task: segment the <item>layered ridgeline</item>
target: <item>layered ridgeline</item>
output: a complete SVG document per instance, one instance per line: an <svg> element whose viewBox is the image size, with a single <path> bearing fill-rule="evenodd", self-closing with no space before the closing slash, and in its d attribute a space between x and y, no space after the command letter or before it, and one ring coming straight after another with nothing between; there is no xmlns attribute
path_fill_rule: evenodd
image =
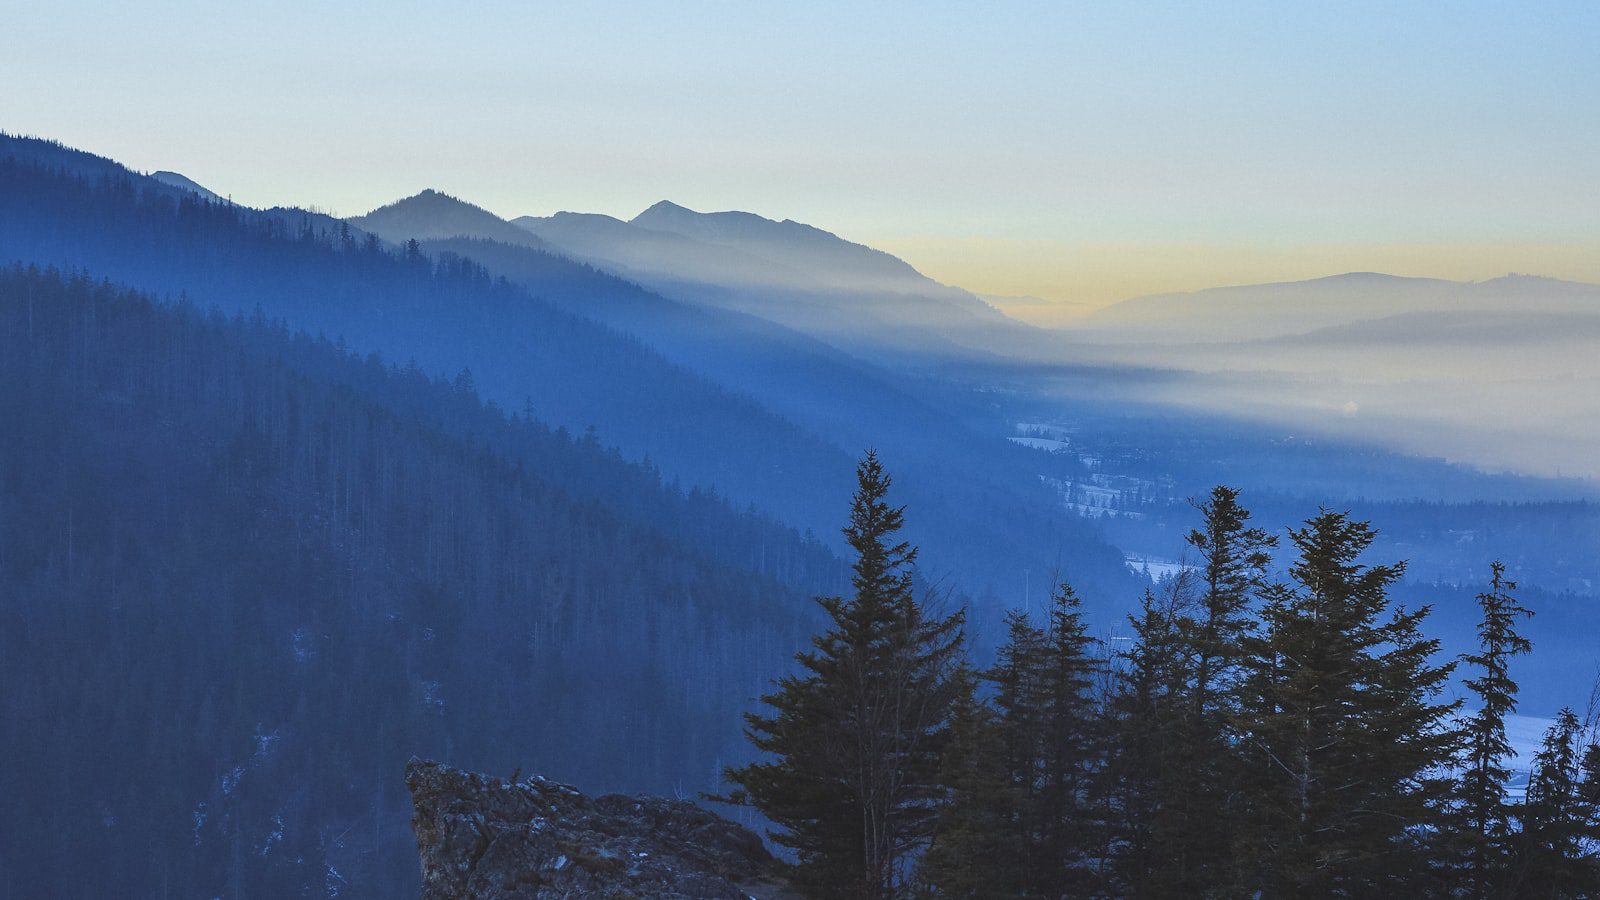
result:
<svg viewBox="0 0 1600 900"><path fill-rule="evenodd" d="M774 221L745 211L703 213L663 200L628 221L602 215L564 212L548 217L525 216L512 221L560 251L631 278L672 298L746 312L771 319L853 351L912 360L958 356L1010 356L1035 347L1042 334L1003 315L972 293L936 282L891 255L793 220Z"/></svg>
<svg viewBox="0 0 1600 900"><path fill-rule="evenodd" d="M418 240L420 251L437 257L466 256L562 309L636 337L673 362L755 398L768 409L843 448L876 447L907 473L901 481L922 502L935 501L973 532L1013 530L1036 561L1062 559L1065 547L1084 548L1100 542L1079 523L1060 516L1056 500L1040 488L1041 465L1060 464L1004 439L1010 427L992 406L992 396L920 374L906 374L878 355L867 361L814 336L753 313L670 299L613 274L570 261L536 236L504 241L507 224L486 210L433 191L427 191L351 221L396 242ZM973 546L941 541L956 572L968 571ZM682 239L663 231L664 253L695 253L676 245ZM861 339L871 338L874 327L866 315L858 322ZM1032 565L1020 554L1012 556L1013 574ZM1003 519L989 520L987 511L1010 507ZM893 262L914 280L927 281L901 262ZM784 309L785 300L767 297L770 309ZM1072 477L1075 467L1062 464L1057 475ZM1115 577L1108 565L1092 578ZM1067 562L1094 568L1092 560ZM458 236L441 240L434 236L452 232Z"/></svg>
<svg viewBox="0 0 1600 900"><path fill-rule="evenodd" d="M1521 330L1534 331L1544 319L1556 324L1569 317L1600 319L1600 286L1513 274L1480 282L1465 282L1361 272L1303 281L1216 288L1196 292L1152 295L1125 300L1071 321L1073 332L1100 340L1163 343L1228 342L1308 335L1320 340L1357 339L1368 333L1391 340L1418 340L1434 330L1447 339L1480 320L1519 321Z"/></svg>
<svg viewBox="0 0 1600 900"><path fill-rule="evenodd" d="M633 459L650 459L670 479L705 486L833 541L837 512L848 501L850 460L868 443L899 442L884 451L900 461L906 501L926 511L916 537L946 568L933 575L972 593L1012 594L1056 567L1111 597L1125 591L1129 577L1118 553L1063 508L1040 479L1036 460L995 433L981 439L957 417L907 393L895 378L792 331L745 316L685 306L537 247L536 241L455 248L494 259L516 282L440 246L435 259L418 242L391 251L381 238L345 223L219 204L113 167L85 177L52 164L49 145L8 138L14 159L0 162L0 258L86 269L123 283L235 312L258 308L293 325L343 338L353 348L416 363L424 372L452 374L469 367L479 391L509 409L530 403L544 421L578 431L591 427Z"/></svg>
<svg viewBox="0 0 1600 900"><path fill-rule="evenodd" d="M958 417L975 406L953 389L940 389L849 354L822 340L759 315L669 299L616 275L573 262L544 241L526 233L506 235L520 230L478 207L430 190L350 221L398 244L414 239L430 256L466 256L565 310L635 336L672 361L746 393L792 421L845 447L876 445L899 460L916 455L929 465L949 464L954 469L981 463L989 473L1029 471L1034 461L997 436L999 421L983 421L987 434L979 434ZM865 319L857 330L865 337L873 332Z"/></svg>
<svg viewBox="0 0 1600 900"><path fill-rule="evenodd" d="M672 300L760 317L864 357L904 363L1007 357L1041 347L1047 336L1005 316L969 292L937 283L891 255L792 220L774 221L746 212L699 213L663 200L629 221L598 214L563 212L550 217L525 216L510 222L436 191L428 190L350 220L353 225L395 242L467 236L547 250L619 275Z"/></svg>
<svg viewBox="0 0 1600 900"><path fill-rule="evenodd" d="M260 316L236 318L168 305L93 280L15 268L0 271L0 526L0 755L0 894L7 896L416 896L418 878L399 772L410 753L428 753L498 773L534 767L590 787L664 792L711 788L717 761L742 757L737 716L802 643L815 617L808 595L840 589L843 570L830 553L792 531L698 492L683 494L596 444L480 402L466 377L445 382L293 332Z"/></svg>

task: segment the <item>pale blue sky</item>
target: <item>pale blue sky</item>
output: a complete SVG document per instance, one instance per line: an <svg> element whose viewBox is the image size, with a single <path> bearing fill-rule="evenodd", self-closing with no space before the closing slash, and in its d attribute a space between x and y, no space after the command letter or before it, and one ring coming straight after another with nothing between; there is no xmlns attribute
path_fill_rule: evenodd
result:
<svg viewBox="0 0 1600 900"><path fill-rule="evenodd" d="M1099 302L1146 290L1322 274L1321 269L1382 268L1453 277L1483 277L1512 269L1600 280L1600 2L1563 3L1313 4L673 4L529 3L15 4L0 17L0 130L46 135L144 169L173 168L246 204L313 204L348 216L428 186L455 193L507 216L579 209L629 216L662 197L699 209L740 208L809 222L898 252L931 273L975 288Z"/></svg>

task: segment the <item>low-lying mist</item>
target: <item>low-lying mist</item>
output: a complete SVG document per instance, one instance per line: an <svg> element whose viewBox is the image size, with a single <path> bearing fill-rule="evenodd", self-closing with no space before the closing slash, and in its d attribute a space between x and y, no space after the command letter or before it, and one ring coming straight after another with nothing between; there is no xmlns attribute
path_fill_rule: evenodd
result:
<svg viewBox="0 0 1600 900"><path fill-rule="evenodd" d="M1407 453L1438 457L1488 470L1600 480L1600 286L1518 277L1473 284L1375 276L1347 276L1312 282L1143 298L1110 308L1061 333L1064 358L1077 366L1104 366L1104 380L1092 388L1128 400L1270 421L1311 434L1371 443ZM1086 390L1081 372L1052 388L1069 394ZM1159 371L1160 377L1131 377L1130 368Z"/></svg>

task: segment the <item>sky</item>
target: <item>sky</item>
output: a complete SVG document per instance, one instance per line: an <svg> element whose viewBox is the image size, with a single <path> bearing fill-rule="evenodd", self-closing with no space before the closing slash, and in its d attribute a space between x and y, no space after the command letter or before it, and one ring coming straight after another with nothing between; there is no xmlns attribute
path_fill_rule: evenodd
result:
<svg viewBox="0 0 1600 900"><path fill-rule="evenodd" d="M63 3L12 4L0 21L0 130L49 137L147 171L171 168L246 205L302 205L350 216L432 186L509 217L576 209L630 217L661 198L700 210L741 209L810 223L898 254L932 276L986 294L1037 296L1065 308L1093 306L1140 294L1370 270L1471 280L1518 272L1600 281L1600 3L873 3L304 3Z"/></svg>

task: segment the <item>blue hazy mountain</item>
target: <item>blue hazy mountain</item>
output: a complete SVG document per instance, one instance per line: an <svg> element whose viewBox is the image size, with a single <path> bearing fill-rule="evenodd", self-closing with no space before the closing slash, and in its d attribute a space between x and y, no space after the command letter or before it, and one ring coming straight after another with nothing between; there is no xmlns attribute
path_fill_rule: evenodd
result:
<svg viewBox="0 0 1600 900"><path fill-rule="evenodd" d="M1306 281L1216 288L1196 292L1153 295L1122 301L1070 322L1067 329L1074 335L1099 341L1133 343L1188 343L1247 340L1282 337L1400 315L1518 312L1532 314L1600 314L1600 286L1542 278L1512 275L1480 282L1461 282L1370 273L1349 273Z"/></svg>
<svg viewBox="0 0 1600 900"><path fill-rule="evenodd" d="M148 174L151 179L176 188L194 193L207 200L214 202L226 202L224 198L179 173L170 171L158 171Z"/></svg>
<svg viewBox="0 0 1600 900"><path fill-rule="evenodd" d="M396 244L412 239L423 241L465 236L485 238L507 243L536 247L544 246L543 242L528 232L509 224L483 209L432 189L427 189L417 194L348 220L352 224Z"/></svg>
<svg viewBox="0 0 1600 900"><path fill-rule="evenodd" d="M794 424L843 448L872 446L897 463L901 483L930 508L964 522L966 548L941 538L930 543L960 562L980 547L1002 548L1005 534L1025 551L1001 554L1027 570L1026 559L1054 557L1054 547L1073 547L1071 568L1093 579L1112 578L1113 566L1091 524L1064 515L1054 493L1039 482L1040 456L1006 439L1007 425L979 402L982 394L875 366L809 336L749 314L673 301L626 281L529 248L461 238L422 244L424 252L467 257L568 310L638 339L670 361L751 398Z"/></svg>
<svg viewBox="0 0 1600 900"><path fill-rule="evenodd" d="M73 178L93 185L115 185L134 189L148 197L165 197L175 204L198 202L230 205L240 219L258 223L272 220L274 227L286 231L344 233L349 240L362 241L367 237L366 232L325 214L302 209L278 207L260 210L229 204L213 192L174 172L137 173L108 158L65 146L55 141L26 137L0 132L0 160L25 169L35 169Z"/></svg>
<svg viewBox="0 0 1600 900"><path fill-rule="evenodd" d="M616 272L642 281L660 275L682 280L776 288L803 284L821 287L802 271L729 247L704 241L670 231L648 229L611 216L590 213L560 212L548 217L524 216L511 221L575 258L595 261Z"/></svg>
<svg viewBox="0 0 1600 900"><path fill-rule="evenodd" d="M907 400L870 377L851 388L837 354L817 348L780 375L793 383L813 360L833 358L809 390L797 390L792 404L815 406L805 425L772 410L732 377L726 385L648 347L643 339L566 311L619 298L649 307L666 301L553 254L526 257L547 274L519 273L515 283L463 256L390 253L378 236L341 222L322 229L315 219L209 204L186 192L178 202L163 192L150 201L140 190L150 180L127 173L122 184L98 185L45 169L0 161L0 257L72 266L165 295L183 295L231 314L256 310L312 331L340 336L353 348L415 363L430 374L470 370L480 393L510 410L530 404L542 420L580 432L590 426L631 458L651 460L669 478L715 490L832 541L852 486L850 466L873 419L918 423L910 438L885 436L906 446L906 464L898 472L903 501L923 510L911 534L939 558L942 578L961 590L1007 595L1069 553L1065 569L1083 582L1120 594L1130 579L1117 552L1096 535L1095 527L1064 510L1030 463L1029 454L995 434L973 435L947 414ZM858 396L873 398L858 411L845 401Z"/></svg>
<svg viewBox="0 0 1600 900"><path fill-rule="evenodd" d="M547 217L522 217L513 221L568 255L636 281L674 299L757 315L806 333L856 354L923 364L931 359L999 359L1017 356L1048 355L1050 338L1008 317L969 292L937 283L891 255L792 220L777 221L741 211L701 213L663 200L627 222L612 217L566 212Z"/></svg>
<svg viewBox="0 0 1600 900"><path fill-rule="evenodd" d="M584 235L613 239L623 236L628 247L655 257L645 263L662 266L678 259L683 267L707 263L706 275L745 263L751 276L796 281L800 273L728 249L665 232L654 232L605 216L565 213L537 223L544 232L536 243L499 241L505 223L464 201L425 194L432 221L416 219L419 196L353 220L395 240L408 233L437 234L452 230L458 237L422 241L430 253L466 256L523 285L555 305L635 336L675 362L756 397L846 446L875 443L903 444L907 453L940 442L949 455L951 441L972 441L976 436L954 421L945 420L909 392L909 382L892 371L846 353L817 338L764 317L712 305L681 302L644 288L629 278L641 267L615 266L602 271L581 263ZM1007 443L992 435L985 442L1002 457Z"/></svg>
<svg viewBox="0 0 1600 900"><path fill-rule="evenodd" d="M913 267L888 253L842 239L827 231L791 220L776 221L743 211L700 213L663 199L634 217L629 224L653 231L672 233L702 242L728 247L806 274L818 284L836 289L906 293L946 293L954 300L966 293L948 288L917 272ZM980 302L968 305L977 312L986 306Z"/></svg>
<svg viewBox="0 0 1600 900"><path fill-rule="evenodd" d="M61 174L67 174L89 180L126 178L132 173L120 164L108 158L66 146L54 140L16 135L0 131L0 159L9 159L18 164L40 167ZM158 179L150 178L148 182L155 189L177 196L190 190L183 187L176 187Z"/></svg>
<svg viewBox="0 0 1600 900"><path fill-rule="evenodd" d="M1588 312L1511 309L1465 309L1414 311L1327 327L1276 339L1282 345L1372 346L1382 344L1399 344L1414 348L1433 345L1476 349L1496 345L1522 345L1572 341L1585 342L1592 346L1600 341L1600 290L1596 290L1594 310Z"/></svg>

